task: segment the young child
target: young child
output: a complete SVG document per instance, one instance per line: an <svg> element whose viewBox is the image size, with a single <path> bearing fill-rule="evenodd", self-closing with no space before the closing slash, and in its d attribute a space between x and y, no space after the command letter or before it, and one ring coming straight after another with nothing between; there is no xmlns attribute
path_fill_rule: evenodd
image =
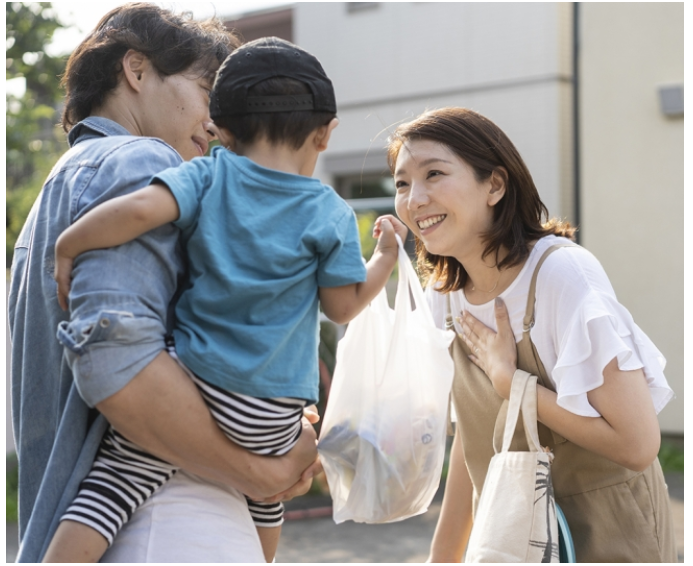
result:
<svg viewBox="0 0 693 566"><path fill-rule="evenodd" d="M220 68L210 98L210 112L223 147L214 148L210 157L199 158L153 177L150 186L129 195L110 200L85 215L62 234L56 244L56 276L61 307L66 308L73 260L84 251L121 245L158 226L171 222L180 227L190 275L176 306L175 342L177 354L201 392L221 428L233 441L259 454L280 455L289 451L300 435L303 407L318 400L319 302L329 319L346 324L374 298L389 278L397 259L396 231L404 240L407 228L391 216L378 218L374 231L379 243L370 261L364 266L354 214L347 204L329 187L310 177L338 122L333 87L316 58L292 44L274 37L249 42L231 54ZM82 483L78 496L63 516L47 557L64 561L97 561L135 510L178 469L146 453L111 429L105 436L92 471ZM268 562L273 561L281 528L283 508L281 504L248 503Z"/></svg>

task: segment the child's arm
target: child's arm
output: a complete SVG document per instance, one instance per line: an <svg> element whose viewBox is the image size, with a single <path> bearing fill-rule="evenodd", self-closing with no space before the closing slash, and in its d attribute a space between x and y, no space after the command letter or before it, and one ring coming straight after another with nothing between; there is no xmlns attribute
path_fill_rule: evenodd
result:
<svg viewBox="0 0 693 566"><path fill-rule="evenodd" d="M175 220L180 216L177 202L170 190L163 184L153 184L135 192L109 200L86 214L63 232L56 241L55 252L55 278L58 284L58 298L61 309L68 310L67 299L70 288L73 261L80 254L90 250L114 247L128 242L153 229Z"/></svg>
<svg viewBox="0 0 693 566"><path fill-rule="evenodd" d="M405 225L391 215L387 215L378 218L375 223L373 235L378 238L378 243L372 257L367 264L367 278L365 282L336 287L319 287L319 296L323 311L328 318L338 324L345 324L354 318L384 287L398 259L398 246L395 236L396 232L404 242L408 231Z"/></svg>

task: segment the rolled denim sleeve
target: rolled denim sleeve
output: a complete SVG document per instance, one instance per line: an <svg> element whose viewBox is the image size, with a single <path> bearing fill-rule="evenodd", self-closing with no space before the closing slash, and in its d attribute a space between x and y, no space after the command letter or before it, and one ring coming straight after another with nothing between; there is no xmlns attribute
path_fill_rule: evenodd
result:
<svg viewBox="0 0 693 566"><path fill-rule="evenodd" d="M88 406L92 407L122 389L129 381L149 364L164 348L165 327L162 321L154 317L136 316L128 311L101 310L92 316L60 323L57 333L58 339L65 348L64 352L66 359L72 370L77 390Z"/></svg>
<svg viewBox="0 0 693 566"><path fill-rule="evenodd" d="M73 373L76 386L82 398L91 407L119 391L163 350L168 306L182 272L182 263L178 242L179 230L169 223L125 244L114 248L86 252L75 260L70 297L70 320L61 322L57 329L57 338L64 347L64 355ZM130 142L122 144L97 162L81 164L85 169L82 176L88 179L74 204L72 215L73 221L102 202L147 186L153 174L180 163L181 159L173 149L157 140L132 137Z"/></svg>

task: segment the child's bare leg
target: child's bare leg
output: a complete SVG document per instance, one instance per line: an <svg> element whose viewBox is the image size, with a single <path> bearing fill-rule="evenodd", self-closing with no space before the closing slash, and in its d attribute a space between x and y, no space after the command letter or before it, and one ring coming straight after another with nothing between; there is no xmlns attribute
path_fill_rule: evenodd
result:
<svg viewBox="0 0 693 566"><path fill-rule="evenodd" d="M99 532L84 524L69 520L61 521L44 557L43 563L97 563L108 548L108 542Z"/></svg>
<svg viewBox="0 0 693 566"><path fill-rule="evenodd" d="M281 526L271 527L261 527L257 526L258 537L259 536L266 562L270 563L273 562L275 557L281 532Z"/></svg>

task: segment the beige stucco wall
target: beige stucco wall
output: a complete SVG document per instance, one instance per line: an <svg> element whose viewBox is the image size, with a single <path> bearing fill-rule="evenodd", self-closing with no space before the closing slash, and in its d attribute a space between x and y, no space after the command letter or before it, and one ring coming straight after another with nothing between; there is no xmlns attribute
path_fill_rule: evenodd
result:
<svg viewBox="0 0 693 566"><path fill-rule="evenodd" d="M667 358L666 374L677 396L659 416L663 432L683 432L684 378L683 321L684 280L683 203L684 177L683 144L684 128L683 117L668 118L659 110L658 85L684 84L684 3L580 3L580 72L582 243L599 258L612 282L620 301L631 311L636 322L649 336Z"/></svg>
<svg viewBox="0 0 693 566"><path fill-rule="evenodd" d="M571 100L571 5L567 3L435 3L405 2L379 3L361 11L349 12L346 3L305 2L294 5L294 40L300 45L317 55L335 85L340 123L332 138L324 157L382 152L387 136L398 123L412 119L427 109L449 106L465 106L480 112L496 122L512 139L530 168L542 198L552 215L572 217L572 122L570 118ZM317 174L326 182L333 182L319 162Z"/></svg>

